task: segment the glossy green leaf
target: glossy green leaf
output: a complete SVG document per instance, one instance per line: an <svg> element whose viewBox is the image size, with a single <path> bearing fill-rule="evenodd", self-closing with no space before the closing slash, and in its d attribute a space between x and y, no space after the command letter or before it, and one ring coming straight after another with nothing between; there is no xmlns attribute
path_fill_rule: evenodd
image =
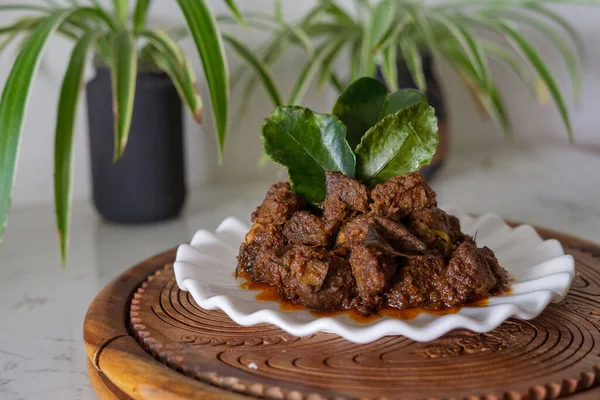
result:
<svg viewBox="0 0 600 400"><path fill-rule="evenodd" d="M377 123L387 98L388 92L385 86L377 80L372 78L364 77L355 81L347 87L337 100L333 108L332 113L340 119L347 128L347 141L352 149L357 147L366 131Z"/></svg>
<svg viewBox="0 0 600 400"><path fill-rule="evenodd" d="M422 57L418 48L412 39L407 36L402 38L401 38L399 43L403 58L412 77L418 88L423 91L427 91L427 84L423 70Z"/></svg>
<svg viewBox="0 0 600 400"><path fill-rule="evenodd" d="M287 169L292 189L312 203L317 203L323 201L326 193L325 182L325 171L340 171L348 176L353 177L355 168L355 157L345 139L346 135L346 129L344 125L339 119L332 115L315 113L308 109L296 106L278 107L263 123L261 129L261 137L265 152L274 161Z"/></svg>
<svg viewBox="0 0 600 400"><path fill-rule="evenodd" d="M6 81L0 103L0 238L2 237L5 229L14 180L17 157L24 117L30 93L31 85L49 36L53 33L72 11L64 10L53 14L44 20L31 32L22 50L17 57Z"/></svg>
<svg viewBox="0 0 600 400"><path fill-rule="evenodd" d="M128 139L133 111L133 107L135 94L137 71L137 56L135 40L134 36L126 30L116 32L113 43L113 59L111 65L111 79L112 83L115 130L114 129L115 136L114 141L115 149L113 162L117 162L121 157L126 146Z"/></svg>
<svg viewBox="0 0 600 400"><path fill-rule="evenodd" d="M388 95L384 104L378 120L380 120L391 114L394 114L404 108L410 107L422 102L427 102L427 98L426 94L418 90L408 88L410 89L402 89Z"/></svg>
<svg viewBox="0 0 600 400"><path fill-rule="evenodd" d="M69 229L71 212L70 208L72 195L73 167L73 148L75 132L75 123L78 106L83 83L84 72L89 48L92 46L95 35L94 33L87 33L75 46L71 54L69 64L62 83L58 104L56 128L55 133L54 162L54 185L55 207L62 262L66 264L69 235Z"/></svg>
<svg viewBox="0 0 600 400"><path fill-rule="evenodd" d="M384 182L393 177L419 170L422 166L430 163L438 145L438 127L434 109L426 103L420 103L411 107L403 109L382 119L366 133L356 150L356 172L357 178L372 185Z"/></svg>
<svg viewBox="0 0 600 400"><path fill-rule="evenodd" d="M142 31L145 27L148 13L151 0L137 0L135 9L134 14L133 22L134 26L134 32L138 33L138 32Z"/></svg>
<svg viewBox="0 0 600 400"><path fill-rule="evenodd" d="M230 44L240 58L257 73L268 93L275 107L283 105L283 98L277 85L273 73L267 65L255 56L251 50L247 48L244 44L236 39L232 36L227 34L223 34L223 39Z"/></svg>
<svg viewBox="0 0 600 400"><path fill-rule="evenodd" d="M177 0L181 9L196 45L202 61L204 72L211 96L211 104L215 122L220 159L223 152L227 126L229 89L229 75L222 38L218 30L216 21L210 8L205 0Z"/></svg>

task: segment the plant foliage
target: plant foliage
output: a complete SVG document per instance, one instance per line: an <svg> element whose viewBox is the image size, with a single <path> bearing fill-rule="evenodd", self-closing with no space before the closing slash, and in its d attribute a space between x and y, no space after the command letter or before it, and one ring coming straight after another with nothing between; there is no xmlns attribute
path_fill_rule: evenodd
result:
<svg viewBox="0 0 600 400"><path fill-rule="evenodd" d="M572 141L572 130L564 94L559 90L553 73L530 40L522 33L522 28L530 28L543 35L556 50L563 60L573 83L573 93L577 98L581 93L580 66L586 58L585 49L575 29L559 14L549 6L555 4L600 5L600 0L447 0L434 5L427 5L424 1L406 0L359 0L354 10L347 9L335 0L320 0L295 26L294 34L290 29L290 23L266 14L250 13L244 18L254 23L269 24L268 30L272 35L272 40L265 45L262 60L265 68L270 68L278 61L286 48L294 46L304 49L308 46L305 37L316 51L307 58L306 64L296 78L296 86L306 87L315 79L320 87L328 83L340 92L350 83L363 76L375 77L379 70L388 88L397 90L397 66L399 61L405 64L418 88L425 92L427 88L423 65L423 54L429 54L447 60L468 86L476 101L505 133L510 133L510 120L488 65L488 59L494 59L508 67L543 100L548 93L557 107L568 135ZM247 80L245 93L250 93L257 83L256 76L249 75ZM349 72L342 77L337 73L338 60L349 65ZM304 91L291 96L295 104L300 104ZM297 39L301 31L303 40Z"/></svg>
<svg viewBox="0 0 600 400"><path fill-rule="evenodd" d="M39 4L0 4L0 12L19 12L20 17L13 24L0 28L0 51L19 38L23 37L18 53L4 87L0 103L0 241L4 232L8 215L22 128L33 81L48 40L56 32L73 41L74 45L67 70L64 77L58 101L55 137L55 204L62 261L66 262L68 244L72 182L72 162L76 111L82 85L84 68L91 52L99 63L111 69L113 91L115 144L114 160L118 161L126 147L132 117L137 70L143 66L161 69L170 76L183 102L199 122L202 116L202 102L198 94L196 78L188 60L179 45L164 31L146 26L151 0L137 0L131 11L127 0L114 0L108 8L96 0L91 0L88 6L82 1L61 2L46 0ZM220 154L223 150L228 112L229 80L222 35L207 0L176 0L173 5L178 5L187 23L186 27L198 50L209 89ZM244 22L233 0L224 0L236 22ZM240 43L235 50L249 53Z"/></svg>

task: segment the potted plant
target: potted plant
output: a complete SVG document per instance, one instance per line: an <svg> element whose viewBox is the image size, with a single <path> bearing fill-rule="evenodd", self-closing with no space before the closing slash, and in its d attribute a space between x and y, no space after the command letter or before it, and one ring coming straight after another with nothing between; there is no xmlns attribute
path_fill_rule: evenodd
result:
<svg viewBox="0 0 600 400"><path fill-rule="evenodd" d="M91 0L88 6L75 1L65 7L49 1L43 5L0 4L0 12L18 11L22 16L14 24L0 29L0 50L21 34L24 39L5 84L0 104L0 239L4 233L9 207L24 116L32 83L49 37L56 32L72 40L74 45L59 95L55 130L54 171L56 216L63 264L66 260L70 216L74 123L86 62L93 54L97 75L87 86L94 201L99 212L107 219L118 222L137 222L163 219L176 215L182 206L185 195L182 142L182 101L199 123L202 116L202 102L196 87L196 79L190 63L177 43L166 31L150 28L146 22L151 0L137 0L130 13L128 0L114 0L111 10L95 0ZM226 41L247 62L254 66L251 52L233 37L221 33L206 0L176 0L186 20L186 27L194 41L201 59L210 94L220 155L223 150L228 112L229 78L223 45ZM225 0L236 21L244 23L233 0Z"/></svg>
<svg viewBox="0 0 600 400"><path fill-rule="evenodd" d="M277 62L288 46L296 46L303 49L308 59L298 75L286 104L299 104L311 82L316 80L320 88L329 83L340 93L351 82L361 76L378 77L393 91L401 87L414 87L426 92L437 113L440 124L440 144L432 165L422 172L428 176L441 165L448 140L448 130L445 101L432 65L437 57L446 59L469 88L476 102L506 134L510 132L510 121L500 94L488 66L488 59L493 58L511 68L540 99L553 98L571 140L573 136L568 112L563 96L556 83L552 73L536 48L518 29L524 25L543 34L559 51L569 71L575 96L581 93L580 61L585 59L585 51L581 41L574 29L562 16L546 6L548 0L507 1L471 0L447 1L428 6L421 1L405 0L355 1L356 11L347 10L334 0L321 0L297 23L285 21L281 13L282 1L276 1L273 15L250 13L244 16L248 23L257 23L256 27L274 32L272 40L265 45L261 56L264 67L268 68ZM258 81L256 77L248 76L244 93L250 93ZM501 41L484 38L482 31L501 37ZM347 73L341 74L337 68L345 62L349 65ZM579 1L583 4L600 4L593 1ZM579 3L566 0L561 3Z"/></svg>

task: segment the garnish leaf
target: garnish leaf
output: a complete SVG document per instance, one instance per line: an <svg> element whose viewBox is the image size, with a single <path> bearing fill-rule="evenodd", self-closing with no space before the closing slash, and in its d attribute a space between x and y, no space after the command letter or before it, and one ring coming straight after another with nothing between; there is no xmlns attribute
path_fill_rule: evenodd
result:
<svg viewBox="0 0 600 400"><path fill-rule="evenodd" d="M384 105L379 119L382 119L391 114L393 114L404 108L410 107L421 102L427 102L427 97L425 93L415 89L402 89L394 93L393 93L388 96Z"/></svg>
<svg viewBox="0 0 600 400"><path fill-rule="evenodd" d="M331 115L315 113L308 109L296 106L286 106L277 108L263 123L261 129L261 137L265 152L274 161L287 169L291 184L293 190L311 202L316 203L323 201L326 193L325 178L325 171L339 171L348 176L354 177L355 165L355 157L346 139L346 126L336 117Z"/></svg>
<svg viewBox="0 0 600 400"><path fill-rule="evenodd" d="M398 111L403 108L412 106L420 102L427 101L426 94L414 89L405 89L389 94L384 84L373 78L364 77L355 81L341 94L333 108L333 113L347 126L347 140L353 150L359 145L364 134L379 121L385 117Z"/></svg>
<svg viewBox="0 0 600 400"><path fill-rule="evenodd" d="M372 185L383 182L395 176L400 176L410 172L416 171L422 166L430 163L432 159L438 144L438 128L434 108L423 102L411 107L402 109L396 113L388 116L369 129L355 151L357 166L356 171L358 179Z"/></svg>
<svg viewBox="0 0 600 400"><path fill-rule="evenodd" d="M353 150L360 143L361 139L367 130L377 123L388 94L386 87L376 79L364 77L357 80L348 86L335 103L332 113L340 119L347 128L347 141Z"/></svg>

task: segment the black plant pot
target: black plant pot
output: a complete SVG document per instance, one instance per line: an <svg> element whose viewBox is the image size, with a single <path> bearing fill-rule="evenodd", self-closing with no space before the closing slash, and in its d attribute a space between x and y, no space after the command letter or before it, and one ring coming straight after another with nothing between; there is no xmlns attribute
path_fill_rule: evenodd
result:
<svg viewBox="0 0 600 400"><path fill-rule="evenodd" d="M435 108L439 126L439 145L433 160L431 164L422 168L421 171L427 180L431 180L442 165L447 153L449 135L445 99L434 70L434 65L432 57L426 54L422 55L423 65L423 69L427 86L427 95L429 103ZM400 88L418 88L412 77L406 65L401 60L398 64L398 83ZM385 82L380 70L377 70L377 77L380 81Z"/></svg>
<svg viewBox="0 0 600 400"><path fill-rule="evenodd" d="M172 82L166 74L157 72L142 72L138 74L132 122L127 146L120 161L113 165L114 137L112 93L110 71L106 68L98 68L96 77L88 83L86 89L87 97L94 204L99 213L108 221L120 223L140 223L164 220L177 216L183 206L186 194L185 183L183 141L182 103Z"/></svg>

